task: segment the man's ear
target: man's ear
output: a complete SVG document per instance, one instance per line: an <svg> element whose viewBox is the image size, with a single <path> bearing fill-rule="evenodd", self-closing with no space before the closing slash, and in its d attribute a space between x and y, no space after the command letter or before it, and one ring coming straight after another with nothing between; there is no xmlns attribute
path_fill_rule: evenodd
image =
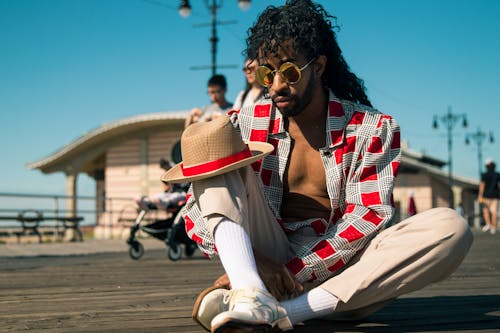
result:
<svg viewBox="0 0 500 333"><path fill-rule="evenodd" d="M316 75L318 75L318 77L321 77L326 68L327 59L325 55L319 55L316 60L314 64L314 70Z"/></svg>

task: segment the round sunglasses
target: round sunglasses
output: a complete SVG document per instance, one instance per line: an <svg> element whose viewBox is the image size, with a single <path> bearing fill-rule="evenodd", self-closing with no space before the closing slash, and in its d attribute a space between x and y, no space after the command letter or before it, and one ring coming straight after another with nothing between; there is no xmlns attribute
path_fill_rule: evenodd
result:
<svg viewBox="0 0 500 333"><path fill-rule="evenodd" d="M256 79L258 83L264 87L269 88L273 83L274 78L277 72L279 73L282 79L289 84L293 85L300 81L301 77L301 72L304 70L312 63L317 59L313 58L306 64L302 67L299 67L295 64L291 62L286 62L281 65L278 70L273 70L266 66L260 66L256 68L255 75Z"/></svg>

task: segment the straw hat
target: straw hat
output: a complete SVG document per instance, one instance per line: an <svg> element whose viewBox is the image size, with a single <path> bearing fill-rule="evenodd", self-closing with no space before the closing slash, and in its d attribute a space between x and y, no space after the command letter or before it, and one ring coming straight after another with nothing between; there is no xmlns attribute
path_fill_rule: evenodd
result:
<svg viewBox="0 0 500 333"><path fill-rule="evenodd" d="M273 151L274 147L271 144L262 142L249 142L245 144L242 139L239 130L233 124L228 116L224 115L219 117L213 121L196 123L189 126L184 130L181 139L181 148L183 160L162 175L161 180L164 182L177 183L188 182L208 178L235 170L250 164L262 158Z"/></svg>

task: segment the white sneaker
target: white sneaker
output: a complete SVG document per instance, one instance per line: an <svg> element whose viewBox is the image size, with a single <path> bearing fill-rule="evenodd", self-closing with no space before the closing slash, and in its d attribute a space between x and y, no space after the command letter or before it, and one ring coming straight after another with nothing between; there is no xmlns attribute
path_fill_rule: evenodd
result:
<svg viewBox="0 0 500 333"><path fill-rule="evenodd" d="M267 331L276 326L285 331L293 329L292 325L285 310L275 298L271 294L264 290L255 288L253 289L238 289L232 290L225 295L223 302L228 305L229 310L218 314L213 319L211 323L212 333L222 333L237 330Z"/></svg>
<svg viewBox="0 0 500 333"><path fill-rule="evenodd" d="M230 291L227 289L212 286L202 291L197 298L192 312L192 319L196 322L206 330L209 331L211 330L211 322L213 318L221 312L228 311L230 304L222 302Z"/></svg>
<svg viewBox="0 0 500 333"><path fill-rule="evenodd" d="M489 229L490 231L490 225L489 224L485 224L487 225L483 226L481 230L484 232L488 231Z"/></svg>
<svg viewBox="0 0 500 333"><path fill-rule="evenodd" d="M490 231L491 236L492 235L496 234L496 228L491 228Z"/></svg>

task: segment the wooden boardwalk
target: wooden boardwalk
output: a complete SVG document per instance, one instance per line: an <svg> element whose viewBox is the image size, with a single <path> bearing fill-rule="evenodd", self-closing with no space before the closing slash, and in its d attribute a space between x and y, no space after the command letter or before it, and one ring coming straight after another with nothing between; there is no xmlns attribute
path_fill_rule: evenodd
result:
<svg viewBox="0 0 500 333"><path fill-rule="evenodd" d="M204 332L190 318L192 306L197 293L212 282L222 271L218 261L207 260L198 253L192 258L174 262L168 261L164 250L150 250L146 249L144 257L138 261L132 261L125 252L78 256L21 258L0 258L0 332L119 332L123 333L152 332ZM296 328L294 332L309 332L320 333L343 332L393 333L406 332L500 332L500 235L480 234L476 232L475 241L469 254L460 268L447 280L401 298L362 322L341 323L321 321L310 322L306 327Z"/></svg>

